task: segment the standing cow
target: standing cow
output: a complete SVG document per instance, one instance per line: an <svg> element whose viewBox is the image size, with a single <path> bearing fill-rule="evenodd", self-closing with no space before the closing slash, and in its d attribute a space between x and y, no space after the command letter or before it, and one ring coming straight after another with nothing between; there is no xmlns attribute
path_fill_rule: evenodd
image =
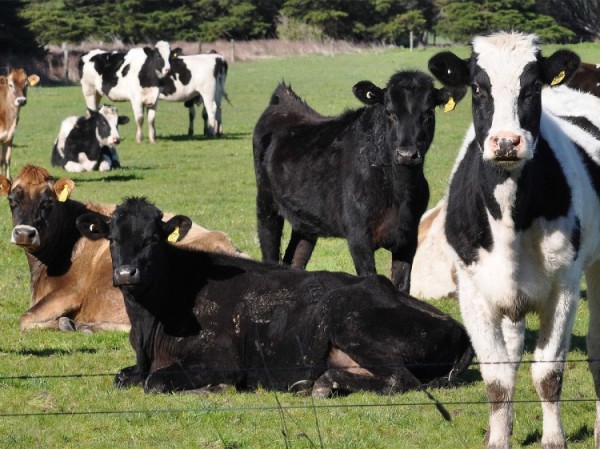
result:
<svg viewBox="0 0 600 449"><path fill-rule="evenodd" d="M122 294L112 283L110 254L107 241L93 242L82 237L76 227L76 218L81 214L92 211L109 215L116 205L102 205L89 202L84 203L70 199L75 183L67 178L54 179L45 168L28 165L23 168L13 183L0 174L0 195L6 195L11 209L13 225L10 241L23 249L27 257L31 276L31 306L20 318L20 329L44 328L67 330L129 330L130 323L126 313ZM194 223L190 230L178 237L178 245L209 251L229 253L240 256L247 257L234 246L228 236L218 231L210 231Z"/></svg>
<svg viewBox="0 0 600 449"><path fill-rule="evenodd" d="M77 219L78 229L90 239L109 238L113 269L113 282L122 290L132 326L130 340L136 354L136 365L121 370L115 380L116 387L143 385L147 392L165 392L228 384L240 389L267 388L301 390L318 397L364 390L390 394L421 388L425 383L444 378L446 382L463 371L471 361L472 351L465 331L459 323L431 306L397 291L387 278L376 275L360 278L343 273L308 272L217 254L186 250L167 244L167 238L177 226L182 234L189 225L188 217L178 216L163 222L163 213L143 198L129 198L108 217L94 213L85 214Z"/></svg>
<svg viewBox="0 0 600 449"><path fill-rule="evenodd" d="M560 400L565 360L580 296L580 278L585 271L590 321L587 339L589 361L598 400L600 395L600 166L598 159L600 144L600 103L597 97L565 86L541 90L544 85L561 85L580 64L579 57L569 50L560 50L548 57L542 56L537 36L519 33L498 33L473 39L471 56L464 60L449 52L440 53L430 60L430 71L447 86L472 86L473 125L468 132L447 192L445 235L455 257L461 312L479 360L490 403L488 449L509 449L513 422L513 400L517 370L523 351L526 313L539 314L540 326L532 363L533 383L540 398L543 412L542 449L564 449L566 444L560 416ZM595 423L595 447L600 449L600 414Z"/></svg>
<svg viewBox="0 0 600 449"><path fill-rule="evenodd" d="M20 108L26 104L28 87L36 85L39 81L39 76L33 74L28 76L24 69L12 69L7 76L0 76L0 144L1 148L0 159L0 165L1 173L10 179L10 165L11 161L12 145L16 128L19 118Z"/></svg>
<svg viewBox="0 0 600 449"><path fill-rule="evenodd" d="M58 137L54 144L51 159L52 166L59 166L70 172L79 172L96 170L107 171L120 166L116 145L121 141L117 125L127 124L130 119L126 116L119 116L117 108L113 106L104 105L97 111L88 109L88 117L71 116L62 121Z"/></svg>
<svg viewBox="0 0 600 449"><path fill-rule="evenodd" d="M184 102L189 111L189 120L188 135L192 136L194 131L195 105L203 103L204 107L203 113L204 121L204 135L211 136L222 136L222 102L226 95L225 90L225 84L228 68L226 60L220 54L210 53L176 57L171 60L171 72L164 82L164 87L160 95L161 100Z"/></svg>
<svg viewBox="0 0 600 449"><path fill-rule="evenodd" d="M416 71L400 71L392 76L386 88L379 88L369 81L359 82L353 89L356 96L368 106L333 117L324 117L309 107L287 86L280 84L273 94L269 105L256 124L253 139L255 169L257 184L257 210L258 232L263 260L276 263L280 258L280 244L284 218L291 223L292 235L283 259L284 263L301 268L306 266L318 237L343 237L347 239L357 274L362 276L376 273L374 251L382 246L392 252L391 277L393 283L403 291L409 291L411 265L416 248L418 223L429 201L429 188L423 172L424 159L434 136L436 107L449 102L450 94L446 89L435 89L431 77Z"/></svg>
<svg viewBox="0 0 600 449"><path fill-rule="evenodd" d="M97 49L82 55L79 61L79 72L81 85L87 108L97 111L100 99L103 96L113 101L130 101L136 123L136 139L139 144L143 139L142 129L144 117L144 108L148 110L148 121L149 139L151 143L155 143L155 117L157 104L164 81L171 69L171 52L169 42L159 41L154 47L134 48L124 52L115 51L109 52Z"/></svg>

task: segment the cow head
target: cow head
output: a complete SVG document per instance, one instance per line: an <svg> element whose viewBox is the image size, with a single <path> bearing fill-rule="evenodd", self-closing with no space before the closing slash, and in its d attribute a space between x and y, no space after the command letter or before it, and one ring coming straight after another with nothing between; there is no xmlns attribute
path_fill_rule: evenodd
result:
<svg viewBox="0 0 600 449"><path fill-rule="evenodd" d="M147 63L153 68L158 79L163 79L169 75L171 70L171 61L173 57L169 43L165 41L158 41L153 49L148 47L144 47L144 51L147 56Z"/></svg>
<svg viewBox="0 0 600 449"><path fill-rule="evenodd" d="M27 75L24 69L12 69L8 76L0 76L0 89L5 89L7 90L9 102L18 107L25 106L27 99L27 87L36 85L40 79L38 75Z"/></svg>
<svg viewBox="0 0 600 449"><path fill-rule="evenodd" d="M445 88L436 89L433 84L433 79L424 73L416 71L400 71L393 75L385 88L379 88L370 81L362 81L353 86L353 92L358 99L367 105L376 108L375 122L381 125L383 129L375 130L376 135L384 135L384 145L391 158L392 163L402 165L421 165L433 139L435 127L435 108L440 105L447 104L452 98L454 102L459 101L464 94L454 98L450 90Z"/></svg>
<svg viewBox="0 0 600 449"><path fill-rule="evenodd" d="M129 122L129 118L126 116L119 116L117 108L109 105L103 105L98 111L88 110L89 117L96 117L96 136L97 140L101 146L112 146L120 143L121 139L118 130L118 125L123 125Z"/></svg>
<svg viewBox="0 0 600 449"><path fill-rule="evenodd" d="M541 90L544 85L557 85L565 82L578 67L581 61L576 54L567 50L559 50L549 57L542 57L537 37L529 34L500 32L486 37L477 37L473 40L471 57L464 60L450 52L441 52L429 60L429 70L446 86L470 86L472 90L472 113L477 142L482 153L483 160L508 170L519 168L533 156L539 132L541 116Z"/></svg>
<svg viewBox="0 0 600 449"><path fill-rule="evenodd" d="M23 168L16 179L12 182L0 174L0 195L7 195L13 219L13 227L11 242L22 247L30 253L37 253L52 237L50 231L60 225L60 216L59 203L67 201L74 188L74 183L71 179L62 178L57 181L43 168L29 165Z"/></svg>
<svg viewBox="0 0 600 449"><path fill-rule="evenodd" d="M163 213L144 198L133 197L127 199L115 209L110 218L99 214L90 212L82 215L77 219L77 226L82 235L93 240L104 238L109 239L113 268L113 285L129 289L143 288L149 286L163 267L164 259L162 255L166 241L179 241L187 234L192 224L191 220L187 217L180 215L175 216L166 222L162 221Z"/></svg>

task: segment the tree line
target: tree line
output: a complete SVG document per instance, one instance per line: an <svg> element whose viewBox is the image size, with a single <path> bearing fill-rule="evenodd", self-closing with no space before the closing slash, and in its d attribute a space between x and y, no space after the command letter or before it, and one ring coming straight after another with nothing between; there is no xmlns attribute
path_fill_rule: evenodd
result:
<svg viewBox="0 0 600 449"><path fill-rule="evenodd" d="M126 44L151 42L159 39L210 42L220 39L248 40L261 38L300 39L339 39L361 42L376 41L406 46L410 35L417 44L432 35L451 42L466 43L474 35L500 29L514 29L537 33L546 43L565 43L586 40L600 41L600 0L474 0L466 1L444 0L152 0L121 0L117 2L102 0L5 0L0 3L0 51L22 52L33 51L49 44L78 43L88 40L111 41L119 40Z"/></svg>

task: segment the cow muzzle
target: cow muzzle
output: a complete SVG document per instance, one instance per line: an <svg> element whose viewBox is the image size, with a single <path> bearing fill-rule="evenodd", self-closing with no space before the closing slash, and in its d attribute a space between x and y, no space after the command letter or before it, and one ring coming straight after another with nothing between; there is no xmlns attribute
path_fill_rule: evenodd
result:
<svg viewBox="0 0 600 449"><path fill-rule="evenodd" d="M116 287L120 286L129 285L136 285L140 283L140 271L136 267L129 265L121 265L113 270L113 283Z"/></svg>
<svg viewBox="0 0 600 449"><path fill-rule="evenodd" d="M422 154L417 147L409 146L411 147L400 147L396 149L394 157L394 162L399 165L403 165L407 166L414 165L419 165L423 164L423 158Z"/></svg>
<svg viewBox="0 0 600 449"><path fill-rule="evenodd" d="M498 163L500 165L512 165L521 161L524 157L525 140L517 134L510 132L499 132L492 135L488 138L488 159L492 162Z"/></svg>
<svg viewBox="0 0 600 449"><path fill-rule="evenodd" d="M36 228L28 225L18 225L13 228L11 239L11 243L24 247L28 249L34 249L40 246L40 242L41 243L39 234Z"/></svg>
<svg viewBox="0 0 600 449"><path fill-rule="evenodd" d="M17 97L15 100L15 106L20 107L20 106L24 106L27 102L27 101L26 97L22 96L21 97Z"/></svg>

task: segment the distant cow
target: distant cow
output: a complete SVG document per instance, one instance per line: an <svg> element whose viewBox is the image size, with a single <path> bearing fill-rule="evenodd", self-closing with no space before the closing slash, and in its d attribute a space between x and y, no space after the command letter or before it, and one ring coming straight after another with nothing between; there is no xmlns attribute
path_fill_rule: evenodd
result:
<svg viewBox="0 0 600 449"><path fill-rule="evenodd" d="M115 206L80 202L68 199L74 188L73 181L66 178L54 179L44 168L26 165L12 184L7 178L0 175L0 195L7 195L12 214L14 228L12 232L11 241L25 250L31 273L31 307L20 317L20 326L22 330L37 328L92 330L128 330L130 326L121 292L112 285L110 254L107 241L93 242L82 237L76 227L75 220L81 214L92 211L110 214ZM187 246L210 251L234 253L243 256L226 235L217 231L209 231L195 224L178 245Z"/></svg>
<svg viewBox="0 0 600 449"><path fill-rule="evenodd" d="M153 49L148 47L131 49L125 52L109 52L97 49L82 55L79 61L79 68L80 80L85 101L88 109L97 110L101 96L103 96L113 101L130 101L136 123L136 139L138 143L142 141L143 137L142 129L144 117L144 107L148 110L149 141L155 143L155 120L156 108L159 96L164 80L171 71L171 53L169 43L160 40Z"/></svg>
<svg viewBox="0 0 600 449"><path fill-rule="evenodd" d="M434 136L436 107L450 101L450 93L445 89L435 89L431 77L416 71L400 71L391 77L386 88L379 88L369 81L363 81L354 86L354 94L368 106L333 117L324 117L309 107L286 85L280 84L273 94L269 105L257 122L253 135L254 158L257 187L257 215L259 240L264 261L277 262L280 258L280 244L284 218L291 223L292 234L282 262L300 268L306 266L318 237L343 237L347 239L357 274L361 276L376 273L374 251L382 246L392 252L391 281L403 291L408 292L410 283L410 270L417 244L417 231L419 220L426 208L429 198L429 188L423 172L424 159Z"/></svg>
<svg viewBox="0 0 600 449"><path fill-rule="evenodd" d="M204 135L213 136L220 136L222 132L222 102L225 95L225 83L228 69L228 65L224 57L218 54L210 53L176 57L171 60L171 74L165 79L164 87L159 98L169 101L185 102L185 106L189 108L189 120L188 135L192 136L194 132L195 104L204 103L203 117L205 113Z"/></svg>
<svg viewBox="0 0 600 449"><path fill-rule="evenodd" d="M19 118L20 108L26 104L27 100L27 87L36 85L39 81L39 76L33 74L28 76L24 69L12 69L8 76L0 76L0 144L1 148L0 161L0 167L3 173L10 179L10 167L12 148L12 144L16 128Z"/></svg>
<svg viewBox="0 0 600 449"><path fill-rule="evenodd" d="M581 90L585 92L591 93L596 96L600 97L600 64L581 63L580 67L574 73L566 82L566 85L573 88Z"/></svg>
<svg viewBox="0 0 600 449"><path fill-rule="evenodd" d="M59 166L70 172L79 172L96 170L107 171L120 166L116 145L121 141L117 125L127 124L130 119L126 116L119 116L116 107L104 105L97 111L88 109L88 117L71 116L63 120L60 130L52 151L51 162L53 166Z"/></svg>
<svg viewBox="0 0 600 449"><path fill-rule="evenodd" d="M526 314L533 312L539 316L539 329L531 367L534 386L540 398L543 415L542 449L565 449L566 443L560 415L560 401L565 363L580 296L580 278L585 271L590 320L587 338L589 367L594 380L597 402L600 398L600 166L598 158L600 142L600 98L563 85L581 61L576 54L562 49L547 57L543 56L536 36L519 33L497 33L473 39L471 56L465 60L450 52L439 53L429 61L430 71L447 86L471 86L473 124L468 131L448 188L444 229L455 263L461 312L478 357L490 404L488 449L509 449L513 423L513 401L517 371L523 352ZM600 419L598 415L595 424L595 447L600 449ZM558 87L542 89L545 84Z"/></svg>
<svg viewBox="0 0 600 449"><path fill-rule="evenodd" d="M470 363L472 352L466 332L459 323L436 309L400 292L384 277L375 275L361 278L342 273L300 271L229 256L182 249L165 243L175 226L184 233L190 222L186 216L176 216L165 222L160 211L143 198L129 198L108 217L93 212L78 217L78 229L92 240L110 236L114 283L122 290L132 326L130 341L136 353L136 365L121 370L114 380L117 386L143 385L146 392L167 392L227 384L243 390L257 388L302 390L318 397L364 390L387 394L398 393L421 387L425 383L459 375Z"/></svg>

